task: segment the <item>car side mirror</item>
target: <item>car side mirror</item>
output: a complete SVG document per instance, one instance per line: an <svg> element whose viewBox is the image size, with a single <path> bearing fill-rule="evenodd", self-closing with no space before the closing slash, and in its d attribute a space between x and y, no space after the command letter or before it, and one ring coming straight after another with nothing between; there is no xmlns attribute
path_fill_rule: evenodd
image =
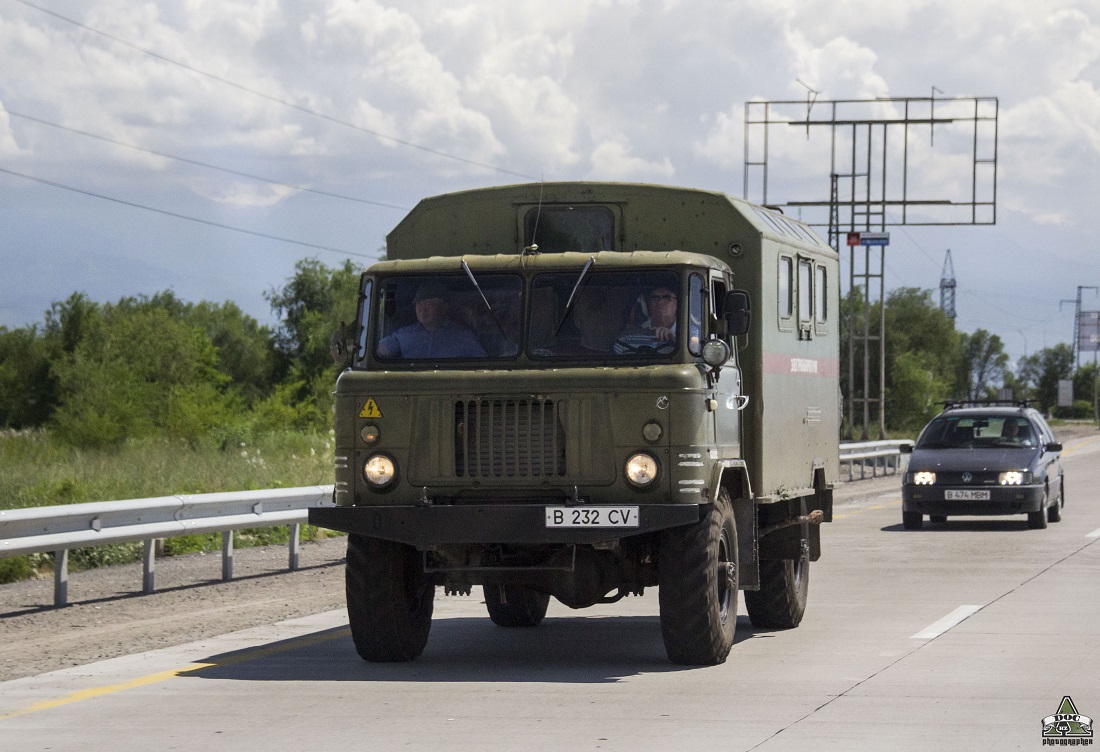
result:
<svg viewBox="0 0 1100 752"><path fill-rule="evenodd" d="M726 322L728 335L733 336L740 336L748 333L751 321L751 312L750 299L747 293L739 290L727 292L723 304L722 318Z"/></svg>
<svg viewBox="0 0 1100 752"><path fill-rule="evenodd" d="M903 443L899 445L898 449L901 454L911 454L914 449L914 445L911 443Z"/></svg>
<svg viewBox="0 0 1100 752"><path fill-rule="evenodd" d="M1059 442L1052 442L1048 443L1044 446L1044 450L1050 452L1061 452L1063 448L1062 444Z"/></svg>

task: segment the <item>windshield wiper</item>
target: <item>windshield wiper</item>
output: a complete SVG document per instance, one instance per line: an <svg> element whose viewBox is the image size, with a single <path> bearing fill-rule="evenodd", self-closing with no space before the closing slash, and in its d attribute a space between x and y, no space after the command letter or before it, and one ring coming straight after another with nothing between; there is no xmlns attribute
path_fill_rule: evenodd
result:
<svg viewBox="0 0 1100 752"><path fill-rule="evenodd" d="M498 318L487 297L465 259L461 259L461 265L473 285L481 297L493 321L502 335L507 339L508 336Z"/></svg>
<svg viewBox="0 0 1100 752"><path fill-rule="evenodd" d="M560 330L568 316L576 294L581 284L590 268L594 263L594 259L589 258L586 262L574 285L563 312L554 332L555 339L560 331Z"/></svg>
<svg viewBox="0 0 1100 752"><path fill-rule="evenodd" d="M478 291L488 311L495 316L493 309L480 285L474 275L471 269L465 260L461 260L461 265L465 272L477 291Z"/></svg>

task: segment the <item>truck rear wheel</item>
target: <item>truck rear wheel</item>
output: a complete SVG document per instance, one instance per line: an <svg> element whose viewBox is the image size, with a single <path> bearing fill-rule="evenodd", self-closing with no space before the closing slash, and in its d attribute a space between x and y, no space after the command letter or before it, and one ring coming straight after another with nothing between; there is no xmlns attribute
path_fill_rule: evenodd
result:
<svg viewBox="0 0 1100 752"><path fill-rule="evenodd" d="M702 520L694 524L670 529L663 534L659 547L658 588L662 634L669 659L675 663L690 665L716 665L725 661L733 645L737 619L738 559L736 526L728 493L723 489Z"/></svg>
<svg viewBox="0 0 1100 752"><path fill-rule="evenodd" d="M350 627L356 650L364 660L375 662L400 662L413 660L422 653L428 638L433 610L434 588L425 575L419 555L412 546L349 533L346 566L346 595Z"/></svg>
<svg viewBox="0 0 1100 752"><path fill-rule="evenodd" d="M806 608L808 595L809 563L808 552L798 560L760 560L760 589L756 591L746 590L744 594L748 614L754 627L780 629L790 629L798 626L802 619Z"/></svg>
<svg viewBox="0 0 1100 752"><path fill-rule="evenodd" d="M504 627L535 627L543 620L547 610L550 596L520 585L484 585L483 589L486 606L490 617L494 624Z"/></svg>

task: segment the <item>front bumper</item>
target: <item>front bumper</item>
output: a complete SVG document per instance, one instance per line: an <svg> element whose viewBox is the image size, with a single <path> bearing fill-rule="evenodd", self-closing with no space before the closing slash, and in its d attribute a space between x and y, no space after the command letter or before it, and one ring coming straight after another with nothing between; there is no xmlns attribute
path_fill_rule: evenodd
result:
<svg viewBox="0 0 1100 752"><path fill-rule="evenodd" d="M1036 512L1043 509L1044 489L1042 485L1019 486L990 486L979 488L972 487L902 484L902 511L941 515L1003 515ZM989 500L947 500L944 493L949 490L962 491L989 490L990 496Z"/></svg>
<svg viewBox="0 0 1100 752"><path fill-rule="evenodd" d="M639 504L639 523L638 527L550 528L546 526L546 504L465 504L461 505L320 507L309 509L309 523L316 526L408 544L422 549L436 545L473 544L570 544L609 541L693 523L699 520L703 507L695 504Z"/></svg>

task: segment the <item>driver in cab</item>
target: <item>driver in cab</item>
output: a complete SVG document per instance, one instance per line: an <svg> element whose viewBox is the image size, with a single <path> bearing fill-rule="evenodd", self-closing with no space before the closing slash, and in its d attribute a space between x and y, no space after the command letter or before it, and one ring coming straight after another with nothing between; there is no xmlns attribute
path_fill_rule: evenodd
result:
<svg viewBox="0 0 1100 752"><path fill-rule="evenodd" d="M414 305L417 322L401 328L380 340L377 351L379 357L411 359L424 358L461 358L486 357L486 352L470 329L449 318L445 287L436 283L425 283L418 288L414 298Z"/></svg>
<svg viewBox="0 0 1100 752"><path fill-rule="evenodd" d="M613 353L618 354L644 353L649 354L670 354L676 349L676 340L678 301L677 294L667 287L660 286L650 290L646 295L647 309L650 317L639 326L630 328L623 332L613 346Z"/></svg>

